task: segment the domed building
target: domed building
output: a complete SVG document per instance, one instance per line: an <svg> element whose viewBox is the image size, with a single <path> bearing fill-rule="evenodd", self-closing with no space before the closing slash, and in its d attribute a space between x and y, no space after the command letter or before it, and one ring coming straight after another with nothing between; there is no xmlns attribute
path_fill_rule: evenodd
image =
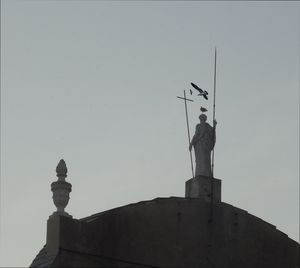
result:
<svg viewBox="0 0 300 268"><path fill-rule="evenodd" d="M58 165L57 171L58 181L52 184L53 197L57 210L49 219L47 223L47 240L45 245L33 261L30 267L68 267L127 268L131 267L184 268L299 268L299 244L271 224L241 209L221 201L221 180L198 176L186 182L186 192L185 197L158 198L127 205L106 211L80 219L74 219L63 210L68 201L71 185L65 181L67 169L63 160Z"/></svg>

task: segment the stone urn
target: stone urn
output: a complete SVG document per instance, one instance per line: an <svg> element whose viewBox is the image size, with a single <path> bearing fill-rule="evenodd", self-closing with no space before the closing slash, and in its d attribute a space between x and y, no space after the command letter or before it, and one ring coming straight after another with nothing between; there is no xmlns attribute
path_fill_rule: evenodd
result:
<svg viewBox="0 0 300 268"><path fill-rule="evenodd" d="M53 193L53 201L57 209L51 216L60 215L62 216L73 217L70 215L66 212L64 210L68 203L70 196L69 198L70 191L71 193L72 186L71 184L65 181L65 179L67 176L67 169L65 161L61 159L58 164L56 168L56 172L57 174L58 180L52 183L51 186L51 190Z"/></svg>

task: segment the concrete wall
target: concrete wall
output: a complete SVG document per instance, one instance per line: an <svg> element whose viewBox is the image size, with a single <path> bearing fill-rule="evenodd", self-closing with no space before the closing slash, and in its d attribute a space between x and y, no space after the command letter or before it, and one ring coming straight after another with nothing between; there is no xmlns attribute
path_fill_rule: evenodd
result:
<svg viewBox="0 0 300 268"><path fill-rule="evenodd" d="M64 217L48 220L48 236L56 239L49 239L46 246L53 255L57 246L57 256L52 266L57 267L63 266L74 267L191 267L243 268L299 268L299 244L289 238L273 226L254 216L249 214L245 211L224 203L215 204L213 222L210 221L210 204L197 199L187 198L160 198L130 205L111 210L80 220L76 220ZM59 224L59 235L50 232L57 232L57 228L52 226Z"/></svg>

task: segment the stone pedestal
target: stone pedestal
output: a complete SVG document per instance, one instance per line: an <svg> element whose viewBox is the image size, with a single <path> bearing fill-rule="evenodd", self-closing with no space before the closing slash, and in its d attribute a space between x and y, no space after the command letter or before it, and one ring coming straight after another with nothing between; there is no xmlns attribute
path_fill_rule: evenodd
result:
<svg viewBox="0 0 300 268"><path fill-rule="evenodd" d="M221 201L221 180L204 176L198 176L196 177L191 179L187 181L186 182L185 193L185 197L188 198L197 198L201 199L206 202L210 202L211 198L211 185L213 181L213 199L214 203L220 203Z"/></svg>
<svg viewBox="0 0 300 268"><path fill-rule="evenodd" d="M80 235L80 224L78 220L67 217L63 215L55 214L48 219L47 224L47 234L46 251L48 256L52 256L57 254L61 248L70 248L79 246L75 244L73 239Z"/></svg>

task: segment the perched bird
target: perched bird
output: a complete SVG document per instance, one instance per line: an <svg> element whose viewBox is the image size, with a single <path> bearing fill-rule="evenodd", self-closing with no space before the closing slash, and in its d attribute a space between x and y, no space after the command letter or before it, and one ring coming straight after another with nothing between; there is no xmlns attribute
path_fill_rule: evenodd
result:
<svg viewBox="0 0 300 268"><path fill-rule="evenodd" d="M207 109L201 106L200 111L203 112L207 112Z"/></svg>
<svg viewBox="0 0 300 268"><path fill-rule="evenodd" d="M206 99L207 100L208 100L208 96L207 98L208 92L204 90L203 90L193 83L190 84L193 86L198 92L199 90L199 94L197 95L202 96Z"/></svg>

